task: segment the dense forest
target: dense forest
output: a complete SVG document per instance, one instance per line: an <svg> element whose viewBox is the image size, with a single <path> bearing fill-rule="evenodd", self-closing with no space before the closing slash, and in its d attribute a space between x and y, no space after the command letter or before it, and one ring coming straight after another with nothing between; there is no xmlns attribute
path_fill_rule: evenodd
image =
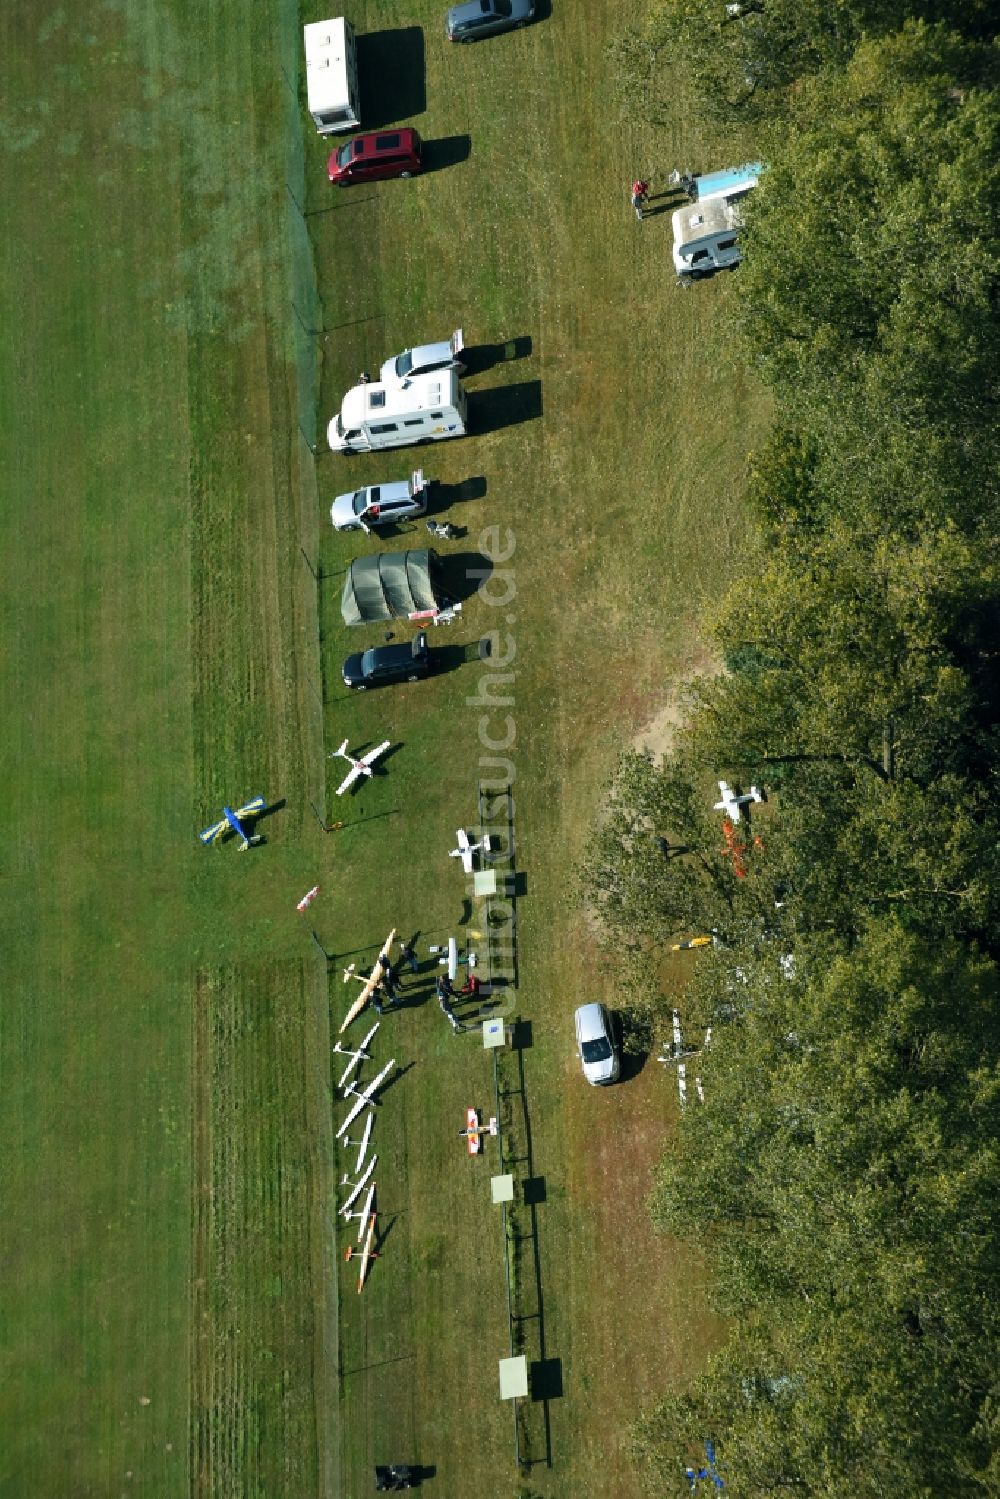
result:
<svg viewBox="0 0 1000 1499"><path fill-rule="evenodd" d="M1000 1191L1000 557L998 553L1000 278L1000 55L996 7L982 0L758 0L660 0L643 31L622 41L647 119L678 69L721 147L750 140L767 169L746 201L743 263L732 279L730 341L774 391L775 424L747 468L751 537L708 628L725 669L693 683L688 717L663 763L635 754L623 761L607 815L593 833L583 878L610 939L646 968L678 937L711 933L679 1001L690 1033L712 1025L712 1043L697 1060L706 1101L689 1105L659 1167L652 1208L657 1225L702 1247L731 1336L698 1381L641 1416L633 1440L657 1493L686 1493L684 1467L712 1442L718 1471L731 1495L926 1496L1000 1494L1000 1258L996 1218ZM724 847L712 794L716 777L768 789L736 858Z"/></svg>

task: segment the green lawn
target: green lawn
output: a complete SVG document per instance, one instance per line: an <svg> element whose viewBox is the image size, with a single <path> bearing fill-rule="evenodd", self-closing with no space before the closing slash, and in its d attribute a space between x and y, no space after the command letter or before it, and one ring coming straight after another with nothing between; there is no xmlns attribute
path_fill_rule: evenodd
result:
<svg viewBox="0 0 1000 1499"><path fill-rule="evenodd" d="M361 545L337 543L323 517L340 488L424 469L480 496L451 506L469 536L451 550L474 558L489 527L514 534L510 603L467 602L463 620L431 643L470 646L491 629L512 650L519 944L518 1013L532 1024L524 1075L531 1120L545 1353L562 1388L547 1408L550 1457L524 1480L541 1494L625 1495L635 1490L620 1435L637 1402L696 1361L717 1332L704 1318L698 1268L649 1232L642 1197L675 1102L652 1061L630 1084L597 1097L576 1074L570 1014L581 996L617 996L577 906L571 869L617 752L656 717L700 652L694 619L737 558L740 466L764 418L759 396L720 363L727 284L673 291L666 213L637 226L627 206L628 181L691 159L692 134L635 135L618 120L603 46L623 17L618 3L563 7L524 34L466 49L445 48L440 5L369 5L354 17L361 32L403 31L381 46L424 136L467 158L425 177L330 202L320 143L292 96L300 42L295 8L109 3L76 20L69 8L11 1L0 19L6 89L0 123L7 207L0 289L8 336L0 359L3 758L7 791L0 1038L4 1278L0 1284L0 1489L6 1495L366 1493L372 1461L402 1456L434 1466L440 1494L516 1494L510 1412L496 1400L496 1359L508 1351L501 1234L485 1177L457 1137L468 1103L490 1111L491 1072L475 1037L453 1038L432 1002L385 1019L378 1054L400 1064L376 1122L383 1252L360 1299L331 1212L344 1162L333 1143L329 1028L346 1004L307 933L362 962L392 924L427 941L463 930L465 882L447 855L459 823L474 824L481 760L478 660L417 686L345 702L338 665L357 640L339 624L339 570ZM460 443L368 463L309 456L311 328L322 318L320 430L360 368L462 324L469 344L530 340L530 352L475 377L481 432ZM326 795L323 751L349 732L353 743L389 736L401 747L344 812ZM226 800L260 792L276 805L261 851L202 850L194 836ZM311 305L293 196L309 211L322 307ZM531 1457L545 1450L545 1412L534 1406L526 1423ZM321 833L308 801L350 822L339 834ZM294 902L317 879L324 891L304 920ZM541 1351L537 1321L524 1328L532 1358ZM317 593L300 546L325 573ZM302 173L290 125L306 132Z"/></svg>

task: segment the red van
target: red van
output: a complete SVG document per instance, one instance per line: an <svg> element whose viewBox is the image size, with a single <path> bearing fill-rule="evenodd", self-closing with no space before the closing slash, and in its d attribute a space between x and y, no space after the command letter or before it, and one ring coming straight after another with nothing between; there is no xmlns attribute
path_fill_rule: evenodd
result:
<svg viewBox="0 0 1000 1499"><path fill-rule="evenodd" d="M327 167L329 179L333 184L343 187L356 182L367 182L383 178L408 178L422 170L422 143L418 132L410 127L391 131L374 132L359 136L341 146L330 155Z"/></svg>

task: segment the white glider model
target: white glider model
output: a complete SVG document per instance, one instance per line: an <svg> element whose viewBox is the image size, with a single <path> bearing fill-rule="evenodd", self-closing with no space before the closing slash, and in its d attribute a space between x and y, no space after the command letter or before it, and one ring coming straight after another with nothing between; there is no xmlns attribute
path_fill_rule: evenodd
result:
<svg viewBox="0 0 1000 1499"><path fill-rule="evenodd" d="M342 1138L349 1127L365 1107L374 1107L377 1101L374 1095L384 1081L395 1064L395 1059L391 1059L373 1081L360 1093L353 1087L348 1087L348 1092L356 1095L356 1101L337 1132L336 1138Z"/></svg>
<svg viewBox="0 0 1000 1499"><path fill-rule="evenodd" d="M351 1207L366 1185L371 1175L378 1158L376 1153L371 1159L363 1175L353 1186L351 1191L339 1211L346 1219L356 1215L350 1212Z"/></svg>
<svg viewBox="0 0 1000 1499"><path fill-rule="evenodd" d="M360 1141L351 1140L350 1137L345 1137L344 1142L345 1146L350 1147L356 1145L360 1148L354 1170L356 1174L361 1171L366 1155L374 1121L374 1114L369 1114L366 1120L365 1127ZM346 1185L349 1179L345 1173L341 1184Z"/></svg>
<svg viewBox="0 0 1000 1499"><path fill-rule="evenodd" d="M328 758L341 758L348 762L351 768L347 775L336 791L335 795L340 796L353 786L360 777L372 777L374 762L389 749L392 740L386 740L360 758L356 758L348 753L348 742L346 738L339 747L328 756Z"/></svg>
<svg viewBox="0 0 1000 1499"><path fill-rule="evenodd" d="M350 1057L351 1059L341 1076L337 1085L338 1089L343 1090L348 1079L360 1061L371 1059L367 1048L378 1030L380 1022L377 1021L362 1041L356 1050L342 1047L339 1040L335 1043L333 1051L338 1054Z"/></svg>

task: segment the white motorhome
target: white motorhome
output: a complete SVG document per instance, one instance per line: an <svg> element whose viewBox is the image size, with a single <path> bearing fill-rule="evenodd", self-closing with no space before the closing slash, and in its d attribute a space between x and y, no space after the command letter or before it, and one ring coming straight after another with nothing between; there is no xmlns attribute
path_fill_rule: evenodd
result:
<svg viewBox="0 0 1000 1499"><path fill-rule="evenodd" d="M355 129L361 125L355 35L350 22L343 17L304 25L303 32L305 55L308 106L318 132L323 135Z"/></svg>
<svg viewBox="0 0 1000 1499"><path fill-rule="evenodd" d="M672 215L673 241L673 262L679 278L691 279L736 265L742 259L738 235L743 223L739 208L743 197L756 186L762 165L756 161L745 166L694 178L687 175L678 178L694 201Z"/></svg>
<svg viewBox="0 0 1000 1499"><path fill-rule="evenodd" d="M368 452L460 436L466 433L467 407L466 394L454 370L439 370L432 373L412 376L404 383L360 382L345 394L339 414L328 424L327 437L330 450L343 453Z"/></svg>

